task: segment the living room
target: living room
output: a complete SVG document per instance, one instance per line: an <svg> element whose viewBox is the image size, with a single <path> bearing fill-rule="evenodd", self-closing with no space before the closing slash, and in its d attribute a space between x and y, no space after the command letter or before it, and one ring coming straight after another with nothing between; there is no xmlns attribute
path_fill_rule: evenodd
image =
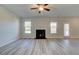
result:
<svg viewBox="0 0 79 59"><path fill-rule="evenodd" d="M79 21L79 4L73 5L75 4L4 4L0 5L0 54L3 55L77 55L79 54L78 50L79 51Z"/></svg>

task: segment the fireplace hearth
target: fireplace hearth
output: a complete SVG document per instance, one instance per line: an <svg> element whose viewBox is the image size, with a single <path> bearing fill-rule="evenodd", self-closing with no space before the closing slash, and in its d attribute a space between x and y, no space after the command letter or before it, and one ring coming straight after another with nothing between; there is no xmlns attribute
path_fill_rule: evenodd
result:
<svg viewBox="0 0 79 59"><path fill-rule="evenodd" d="M36 31L36 39L46 39L45 34L45 30L39 29L37 30Z"/></svg>

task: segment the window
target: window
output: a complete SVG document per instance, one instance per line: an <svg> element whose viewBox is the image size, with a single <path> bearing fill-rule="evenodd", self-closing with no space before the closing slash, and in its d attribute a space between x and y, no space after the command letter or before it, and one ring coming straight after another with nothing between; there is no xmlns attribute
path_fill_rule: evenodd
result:
<svg viewBox="0 0 79 59"><path fill-rule="evenodd" d="M56 33L57 31L57 22L51 22L50 25L50 29L51 33Z"/></svg>
<svg viewBox="0 0 79 59"><path fill-rule="evenodd" d="M31 21L26 21L25 24L25 33L31 33Z"/></svg>
<svg viewBox="0 0 79 59"><path fill-rule="evenodd" d="M64 36L69 36L69 24L64 24Z"/></svg>

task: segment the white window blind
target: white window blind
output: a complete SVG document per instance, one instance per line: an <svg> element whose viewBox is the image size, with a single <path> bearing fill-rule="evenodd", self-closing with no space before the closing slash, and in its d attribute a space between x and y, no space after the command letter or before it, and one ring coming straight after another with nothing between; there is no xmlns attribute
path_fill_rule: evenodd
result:
<svg viewBox="0 0 79 59"><path fill-rule="evenodd" d="M25 33L31 33L31 21L25 21Z"/></svg>
<svg viewBox="0 0 79 59"><path fill-rule="evenodd" d="M64 24L64 36L69 36L69 24Z"/></svg>
<svg viewBox="0 0 79 59"><path fill-rule="evenodd" d="M50 25L50 29L51 33L56 33L57 31L57 22L51 22Z"/></svg>

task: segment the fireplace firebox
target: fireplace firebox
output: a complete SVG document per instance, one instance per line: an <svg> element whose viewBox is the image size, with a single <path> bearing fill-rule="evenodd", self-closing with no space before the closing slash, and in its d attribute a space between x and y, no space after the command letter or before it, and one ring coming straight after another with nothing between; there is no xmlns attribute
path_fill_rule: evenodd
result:
<svg viewBox="0 0 79 59"><path fill-rule="evenodd" d="M39 30L36 30L36 39L46 39L45 34L45 30L41 29L37 29Z"/></svg>

